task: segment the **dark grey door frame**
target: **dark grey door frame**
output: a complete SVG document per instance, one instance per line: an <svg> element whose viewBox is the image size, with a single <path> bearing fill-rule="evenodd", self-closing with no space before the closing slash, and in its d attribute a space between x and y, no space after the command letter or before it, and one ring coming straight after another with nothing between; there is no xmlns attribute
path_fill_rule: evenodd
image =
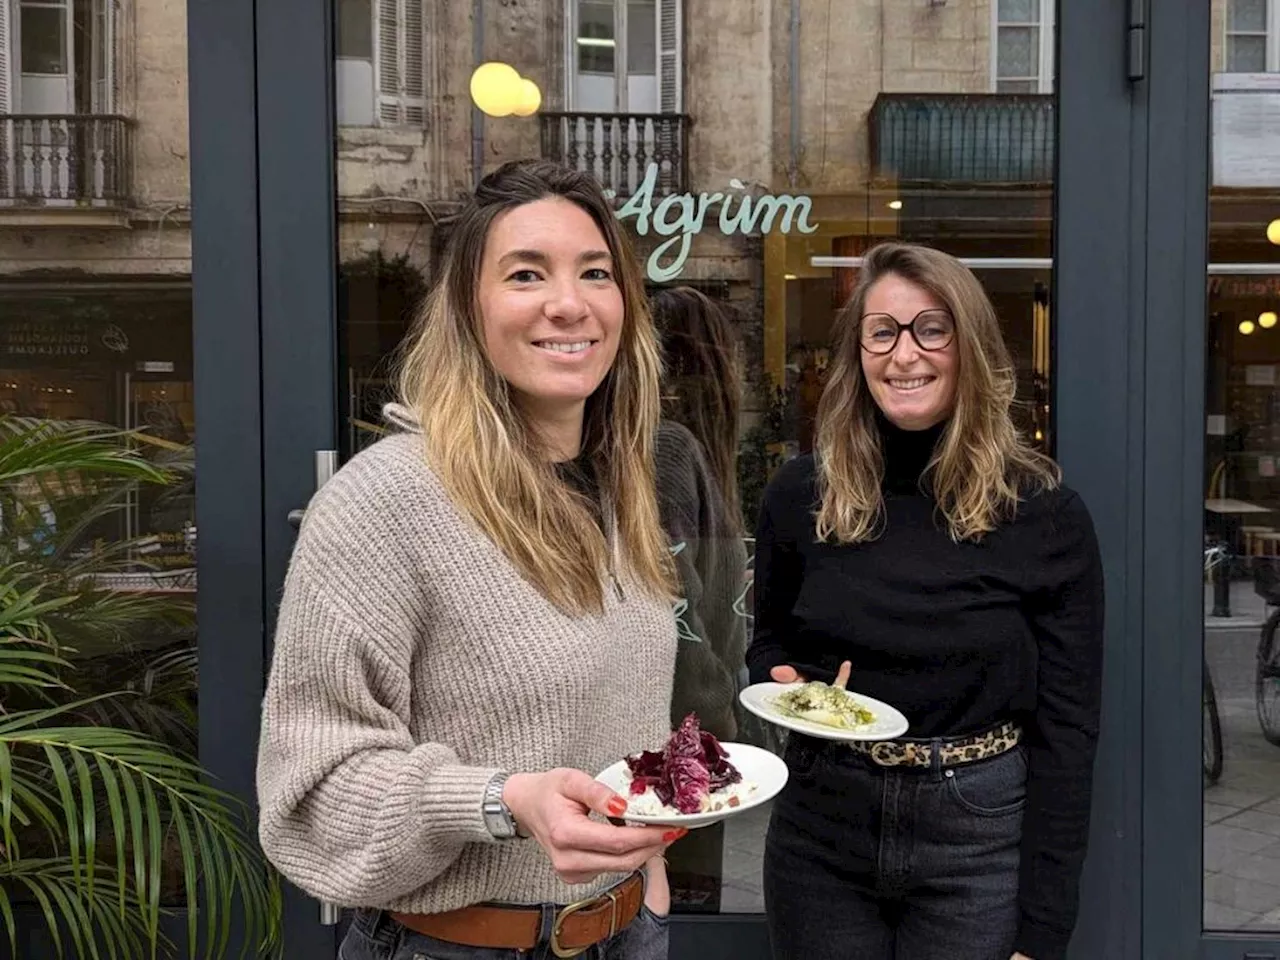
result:
<svg viewBox="0 0 1280 960"><path fill-rule="evenodd" d="M259 0L256 5L258 178L262 336L262 442L265 649L269 661L278 602L295 536L288 513L305 506L316 487L316 451L337 450L336 289L336 186L335 182L333 0ZM336 955L336 928L320 923L320 903L287 886L285 905L286 957L320 958Z"/></svg>
<svg viewBox="0 0 1280 960"><path fill-rule="evenodd" d="M1151 81L1146 117L1148 190L1145 323L1132 331L1150 376L1134 379L1134 392L1144 398L1144 549L1142 573L1143 700L1144 892L1143 925L1147 957L1198 957L1210 960L1280 957L1279 935L1202 934L1203 804L1200 707L1203 655L1203 507L1204 489L1206 268L1208 248L1210 17L1208 4L1192 2L1175 5L1155 5L1150 17Z"/></svg>
<svg viewBox="0 0 1280 960"><path fill-rule="evenodd" d="M1140 348L1128 331L1140 328L1143 299L1144 132L1138 120L1143 108L1144 82L1127 79L1127 0L1062 0L1058 12L1058 148L1054 227L1054 385L1057 450L1067 481L1086 501L1096 525L1105 567L1108 607L1102 735L1095 773L1095 790L1090 848L1081 889L1081 916L1070 955L1081 960L1133 960L1141 951L1141 691L1140 600L1142 483L1141 406L1132 389L1133 376L1141 371Z"/></svg>
<svg viewBox="0 0 1280 960"><path fill-rule="evenodd" d="M220 785L254 809L254 763L265 660L263 622L262 483L258 208L257 101L253 64L255 29L253 0L189 0L187 12L193 287L193 343L195 372L197 556L198 570L199 758ZM173 930L175 943L185 945L185 923ZM237 921L233 944L243 938Z"/></svg>
<svg viewBox="0 0 1280 960"><path fill-rule="evenodd" d="M332 0L190 0L188 12L192 178L199 556L200 758L223 786L255 809L254 771L261 702L277 603L293 536L287 512L305 504L315 485L314 451L335 448L334 307L335 209L333 173ZM335 955L335 929L319 924L319 904L287 888L284 919L286 959Z"/></svg>
<svg viewBox="0 0 1280 960"><path fill-rule="evenodd" d="M1104 732L1098 767L1093 835L1073 956L1088 959L1185 956L1199 937L1198 869L1199 760L1184 744L1198 742L1199 566L1192 563L1200 513L1200 368L1203 361L1203 155L1207 108L1207 50L1192 50L1208 30L1195 2L1150 17L1151 78L1133 85L1126 77L1126 0L1069 0L1058 10L1058 163L1054 229L1055 403L1059 457L1094 513L1107 567L1110 606ZM202 679L215 696L201 697L202 753L224 784L250 801L259 706L275 606L292 538L285 516L314 490L313 451L335 447L335 192L333 163L332 0L191 0L192 142L196 256L196 332ZM759 917L686 919L673 924L673 957L767 955ZM315 901L292 894L286 920L287 957L333 955L334 931L320 925ZM1145 827L1151 836L1190 838L1180 847L1141 844ZM1170 365L1167 379L1145 376L1156 361ZM1144 728L1170 731L1168 744L1143 735Z"/></svg>

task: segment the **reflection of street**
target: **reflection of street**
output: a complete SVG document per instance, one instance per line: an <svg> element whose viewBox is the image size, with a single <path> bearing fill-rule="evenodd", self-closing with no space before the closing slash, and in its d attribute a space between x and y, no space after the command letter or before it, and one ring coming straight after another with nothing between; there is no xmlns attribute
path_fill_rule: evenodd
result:
<svg viewBox="0 0 1280 960"><path fill-rule="evenodd" d="M771 807L770 803L725 820L725 836L721 893L721 913L764 913L762 889L762 861L765 839Z"/></svg>
<svg viewBox="0 0 1280 960"><path fill-rule="evenodd" d="M1222 626L1222 620L1207 620L1205 638L1207 662L1215 684L1223 731L1225 763L1222 781L1204 791L1204 922L1208 929L1280 928L1280 748L1266 741L1259 726L1255 698L1255 660L1263 609L1250 584L1234 583L1232 593L1232 626Z"/></svg>

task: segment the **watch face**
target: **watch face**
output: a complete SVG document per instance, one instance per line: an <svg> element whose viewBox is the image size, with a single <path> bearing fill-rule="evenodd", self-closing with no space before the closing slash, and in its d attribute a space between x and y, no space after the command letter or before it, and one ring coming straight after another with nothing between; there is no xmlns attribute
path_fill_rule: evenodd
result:
<svg viewBox="0 0 1280 960"><path fill-rule="evenodd" d="M514 820L509 811L500 800L487 801L484 807L484 815L488 829L494 836L503 838L515 836L516 830Z"/></svg>
<svg viewBox="0 0 1280 960"><path fill-rule="evenodd" d="M502 813L496 811L488 817L488 824L490 831L494 836L502 838L508 838L515 835L515 830L514 825L508 816Z"/></svg>
<svg viewBox="0 0 1280 960"><path fill-rule="evenodd" d="M486 791L482 809L487 829L495 838L506 839L517 836L517 827L511 812L502 799L502 789L507 777L503 776L492 781Z"/></svg>

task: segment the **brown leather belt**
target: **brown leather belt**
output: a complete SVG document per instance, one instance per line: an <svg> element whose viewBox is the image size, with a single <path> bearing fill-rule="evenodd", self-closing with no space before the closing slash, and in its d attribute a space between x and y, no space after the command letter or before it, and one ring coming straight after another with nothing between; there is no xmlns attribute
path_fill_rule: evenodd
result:
<svg viewBox="0 0 1280 960"><path fill-rule="evenodd" d="M426 936L451 943L480 948L520 950L532 950L539 945L543 912L537 907L494 905L474 905L443 913L427 914L389 913L393 919L409 929ZM551 951L558 958L574 957L623 930L636 918L643 904L644 886L641 875L637 873L611 888L591 898L561 908L555 919L550 940Z"/></svg>

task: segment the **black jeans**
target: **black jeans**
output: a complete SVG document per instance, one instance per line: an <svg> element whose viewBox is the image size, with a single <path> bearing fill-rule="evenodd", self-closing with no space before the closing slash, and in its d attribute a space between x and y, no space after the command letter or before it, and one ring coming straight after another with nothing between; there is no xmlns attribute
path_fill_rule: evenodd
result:
<svg viewBox="0 0 1280 960"><path fill-rule="evenodd" d="M1027 760L1023 747L984 761L946 768L884 768L838 744L794 735L786 755L792 777L774 807L766 843L763 878L768 926L775 960L1010 960L1018 921L1017 896L1022 814L1026 799Z"/></svg>
<svg viewBox="0 0 1280 960"><path fill-rule="evenodd" d="M338 952L338 960L556 960L549 946L550 934L558 908L553 905L543 905L543 933L539 946L532 950L524 951L479 948L456 944L421 935L404 927L382 911L362 911L357 914ZM667 918L655 915L643 905L641 911L629 925L615 936L579 955L580 960L667 960L669 932Z"/></svg>

